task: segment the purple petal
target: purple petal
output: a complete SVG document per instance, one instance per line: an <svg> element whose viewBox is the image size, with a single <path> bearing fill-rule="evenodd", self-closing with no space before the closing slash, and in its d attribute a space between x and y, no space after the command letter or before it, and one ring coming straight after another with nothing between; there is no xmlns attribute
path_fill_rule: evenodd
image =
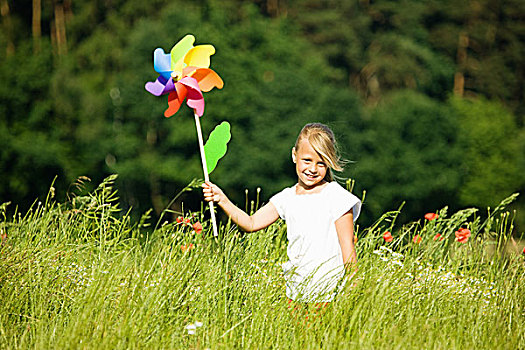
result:
<svg viewBox="0 0 525 350"><path fill-rule="evenodd" d="M159 76L155 82L147 82L145 85L145 89L152 94L156 96L160 96L168 93L175 90L175 88L173 80L171 77L166 80L162 75L160 76Z"/></svg>

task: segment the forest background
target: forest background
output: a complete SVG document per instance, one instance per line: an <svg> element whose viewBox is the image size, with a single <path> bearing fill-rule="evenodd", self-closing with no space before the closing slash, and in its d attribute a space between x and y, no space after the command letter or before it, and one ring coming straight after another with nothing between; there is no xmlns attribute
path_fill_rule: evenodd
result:
<svg viewBox="0 0 525 350"><path fill-rule="evenodd" d="M198 44L212 43L218 50L212 58L212 67L225 80L225 88L205 94L206 109L202 122L205 137L220 122L227 119L233 127L229 150L211 177L241 206L256 197L258 187L262 201L297 180L289 152L302 125L313 120L326 123L334 129L345 157L353 161L340 176L356 179L355 194L367 193L360 225L369 225L383 213L405 203L400 219L407 221L447 206L454 210L471 206L492 207L511 194L525 189L524 69L525 65L525 2L517 0L416 1L264 0L243 1L235 0L1 0L0 55L0 203L12 201L11 209L25 210L39 197L44 197L53 183L57 198L64 199L74 191L72 184L79 176L89 177L94 185L113 172L119 175L117 183L122 207L138 216L150 208L159 215L176 193L194 178L202 177L193 117L186 106L169 120L162 116L168 99L155 97L144 91L144 84L157 78L152 66L154 48L161 47L167 51L187 33L195 34ZM202 194L198 192L185 193L174 206L199 211ZM518 232L525 231L525 201L522 195L516 203Z"/></svg>

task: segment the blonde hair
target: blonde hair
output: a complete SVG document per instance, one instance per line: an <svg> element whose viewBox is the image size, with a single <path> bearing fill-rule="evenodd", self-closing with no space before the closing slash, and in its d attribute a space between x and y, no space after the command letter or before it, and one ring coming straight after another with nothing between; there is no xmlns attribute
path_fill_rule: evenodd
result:
<svg viewBox="0 0 525 350"><path fill-rule="evenodd" d="M326 125L319 123L309 123L303 127L299 134L295 144L295 149L298 150L299 144L303 139L307 140L316 152L320 155L324 162L326 162L328 166L327 172L325 176L325 181L333 181L335 177L332 171L342 171L346 162L346 161L339 156L339 152L333 131Z"/></svg>

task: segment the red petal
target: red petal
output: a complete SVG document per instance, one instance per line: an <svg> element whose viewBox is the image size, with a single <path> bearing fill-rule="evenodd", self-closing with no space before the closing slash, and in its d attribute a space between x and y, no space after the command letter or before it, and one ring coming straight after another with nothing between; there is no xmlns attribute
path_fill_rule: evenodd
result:
<svg viewBox="0 0 525 350"><path fill-rule="evenodd" d="M165 117L170 117L177 112L184 101L187 95L187 88L183 85L178 82L175 85L176 91L170 93L168 97L168 109L164 112Z"/></svg>
<svg viewBox="0 0 525 350"><path fill-rule="evenodd" d="M435 213L428 213L426 214L425 214L424 218L428 220L429 221L431 221L439 217L439 215Z"/></svg>

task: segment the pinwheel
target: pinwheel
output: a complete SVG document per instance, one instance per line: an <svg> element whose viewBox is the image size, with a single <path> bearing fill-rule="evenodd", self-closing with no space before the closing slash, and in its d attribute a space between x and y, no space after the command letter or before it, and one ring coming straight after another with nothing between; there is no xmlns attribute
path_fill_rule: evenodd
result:
<svg viewBox="0 0 525 350"><path fill-rule="evenodd" d="M220 90L224 84L219 75L210 68L210 56L215 53L215 48L211 45L202 45L192 46L196 38L192 35L187 35L174 45L169 54L166 54L162 48L157 48L154 52L154 69L160 75L155 82L147 82L144 89L156 96L168 94L168 107L164 113L165 117L170 117L177 112L186 99L187 105L194 110L194 114L202 164L205 181L209 181L209 175L215 168L218 161L226 152L226 144L231 139L229 122L224 122L215 128L204 147L203 142L200 119L204 112L204 103L203 92L207 92L216 87ZM212 221L214 236L218 235L213 202L209 202Z"/></svg>
<svg viewBox="0 0 525 350"><path fill-rule="evenodd" d="M187 105L194 110L199 117L203 115L204 111L204 100L202 92L207 92L216 87L220 89L225 85L219 75L209 68L210 64L210 56L215 53L215 48L211 45L203 45L193 46L195 39L192 35L187 35L176 44L175 44L170 53L166 55L162 48L157 48L154 52L154 70L160 74L156 81L146 83L145 87L147 91L157 96L168 94L168 108L163 115L170 117L178 111L185 99L187 99Z"/></svg>

